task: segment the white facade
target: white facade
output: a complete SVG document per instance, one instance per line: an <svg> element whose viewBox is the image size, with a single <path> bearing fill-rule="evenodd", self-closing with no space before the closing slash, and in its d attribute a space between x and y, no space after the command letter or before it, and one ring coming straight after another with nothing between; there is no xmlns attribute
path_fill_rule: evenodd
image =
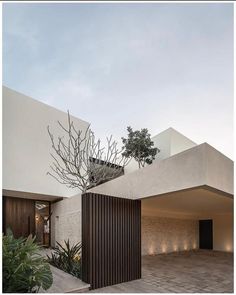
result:
<svg viewBox="0 0 236 295"><path fill-rule="evenodd" d="M142 200L142 212L143 220L142 229L144 238L142 242L143 254L162 253L164 248L166 252L173 252L175 246L180 250L184 250L185 246L182 242L182 238L178 240L178 236L184 237L188 245L187 249L198 248L198 236L197 225L199 219L213 219L214 227L214 249L222 251L233 251L233 161L228 158L206 143L198 145L171 127L152 138L155 146L159 148L160 152L152 165L139 169L135 160L125 169L125 175L91 189L88 191L118 197ZM47 132L48 124L54 135L62 135L57 123L57 121L67 124L67 113L58 110L3 86L3 185L4 195L25 198L53 201L61 197L63 200L51 204L52 213L51 222L51 241L53 247L56 241L62 242L69 238L73 244L81 240L81 196L79 190L69 189L46 174L52 161L50 154L52 150L50 139ZM72 116L76 128L85 131L90 124ZM165 247L159 248L160 240Z"/></svg>
<svg viewBox="0 0 236 295"><path fill-rule="evenodd" d="M226 157L206 143L194 147L160 161L155 161L153 164L113 180L90 189L91 192L113 195L117 197L126 197L132 199L138 199L177 191L205 185L212 187L228 194L233 195L233 161Z"/></svg>
<svg viewBox="0 0 236 295"><path fill-rule="evenodd" d="M50 154L52 151L51 142L47 130L48 124L54 136L63 134L57 123L58 120L67 126L67 113L58 110L45 104L3 86L3 177L3 189L14 194L14 191L19 192L31 193L44 195L48 195L50 201L50 196L67 197L74 195L79 192L68 188L57 181L46 173L51 170L49 167L52 161ZM77 128L85 131L89 123L74 117L72 117L74 124Z"/></svg>
<svg viewBox="0 0 236 295"><path fill-rule="evenodd" d="M157 160L161 160L169 157L179 153L193 147L197 145L197 144L192 141L174 129L172 128L168 128L168 129L160 133L153 137L152 138L153 143L154 141L154 146L159 148L160 149L160 153L158 153L157 158Z"/></svg>
<svg viewBox="0 0 236 295"><path fill-rule="evenodd" d="M161 152L157 153L156 158L154 162L162 160L181 152L197 145L197 144L192 141L174 129L173 128L169 128L151 138L154 144L154 147L157 147L160 151ZM138 164L133 158L125 168L125 174L128 173L132 172L139 169Z"/></svg>

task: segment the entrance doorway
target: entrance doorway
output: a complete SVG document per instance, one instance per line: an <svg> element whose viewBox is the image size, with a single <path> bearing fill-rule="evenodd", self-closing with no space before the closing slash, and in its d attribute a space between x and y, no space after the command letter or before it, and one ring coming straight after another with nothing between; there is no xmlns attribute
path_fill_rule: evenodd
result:
<svg viewBox="0 0 236 295"><path fill-rule="evenodd" d="M31 234L32 236L36 236L36 242L40 245L46 247L50 246L50 201L35 201L37 200L3 196L3 231L6 235L7 228L11 230L15 238L23 237L26 238Z"/></svg>
<svg viewBox="0 0 236 295"><path fill-rule="evenodd" d="M213 223L211 219L207 220L199 220L199 248L202 249L213 249Z"/></svg>
<svg viewBox="0 0 236 295"><path fill-rule="evenodd" d="M36 242L40 245L45 247L49 247L50 243L50 203L46 201L35 201L35 226Z"/></svg>

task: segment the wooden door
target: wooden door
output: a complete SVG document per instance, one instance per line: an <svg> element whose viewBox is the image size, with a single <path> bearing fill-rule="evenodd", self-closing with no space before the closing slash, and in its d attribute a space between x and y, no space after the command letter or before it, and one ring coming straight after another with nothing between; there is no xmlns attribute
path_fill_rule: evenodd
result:
<svg viewBox="0 0 236 295"><path fill-rule="evenodd" d="M11 229L15 238L26 237L30 234L35 235L35 201L33 200L19 198L7 197L3 197L3 230L5 234L7 227Z"/></svg>

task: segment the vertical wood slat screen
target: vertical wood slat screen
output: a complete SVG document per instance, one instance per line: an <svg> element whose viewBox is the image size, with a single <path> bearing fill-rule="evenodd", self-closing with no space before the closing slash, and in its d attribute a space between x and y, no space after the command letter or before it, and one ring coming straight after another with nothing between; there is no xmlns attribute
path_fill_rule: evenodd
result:
<svg viewBox="0 0 236 295"><path fill-rule="evenodd" d="M99 288L141 278L141 200L133 200L108 196L92 193L87 193L82 195L82 280L90 284L92 289Z"/></svg>
<svg viewBox="0 0 236 295"><path fill-rule="evenodd" d="M3 232L6 233L7 227L11 229L15 238L24 237L28 237L29 234L35 235L35 201L33 200L20 198L3 196Z"/></svg>

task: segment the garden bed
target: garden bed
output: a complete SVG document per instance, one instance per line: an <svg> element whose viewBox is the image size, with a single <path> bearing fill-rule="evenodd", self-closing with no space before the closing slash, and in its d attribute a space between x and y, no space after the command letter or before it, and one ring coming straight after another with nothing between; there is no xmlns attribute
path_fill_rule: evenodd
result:
<svg viewBox="0 0 236 295"><path fill-rule="evenodd" d="M74 276L78 278L81 278L81 246L82 248L81 242L78 243L72 246L70 244L69 240L65 241L63 247L60 243L56 242L58 244L57 245L51 254L51 256L47 255L48 262L53 266L54 266L65 272Z"/></svg>

